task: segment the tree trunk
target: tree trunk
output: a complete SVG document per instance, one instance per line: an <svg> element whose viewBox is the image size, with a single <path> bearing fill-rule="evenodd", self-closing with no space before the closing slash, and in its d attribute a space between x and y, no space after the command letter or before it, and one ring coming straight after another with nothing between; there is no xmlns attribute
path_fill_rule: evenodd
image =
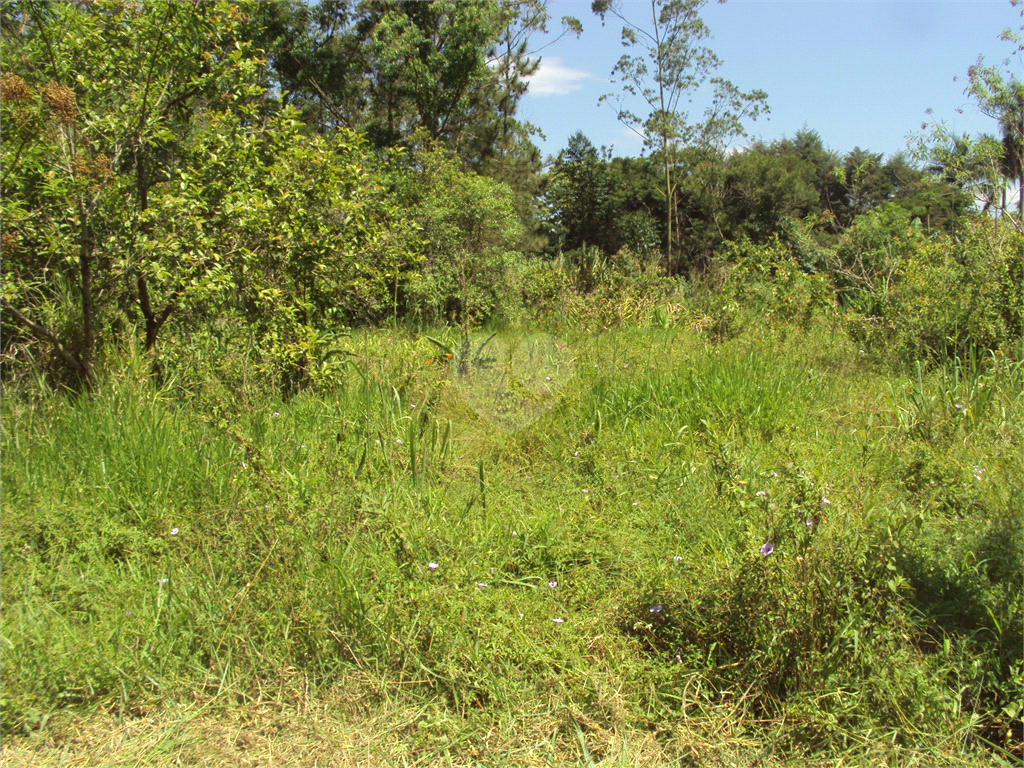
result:
<svg viewBox="0 0 1024 768"><path fill-rule="evenodd" d="M180 284L173 292L166 306L159 316L152 309L146 280L143 275L139 275L137 282L140 308L146 321L146 331L145 350L150 351L154 346L160 329L166 322L173 310L173 303L182 290Z"/></svg>
<svg viewBox="0 0 1024 768"><path fill-rule="evenodd" d="M94 310L91 285L92 249L92 235L84 204L79 199L80 235L80 253L79 257L82 323L82 349L79 357L85 371L91 370L91 361L95 341Z"/></svg>
<svg viewBox="0 0 1024 768"><path fill-rule="evenodd" d="M666 204L667 237L666 246L666 267L669 274L674 274L674 263L672 253L672 236L673 232L672 223L672 206L671 183L670 166L668 158L667 141L664 148L665 158Z"/></svg>

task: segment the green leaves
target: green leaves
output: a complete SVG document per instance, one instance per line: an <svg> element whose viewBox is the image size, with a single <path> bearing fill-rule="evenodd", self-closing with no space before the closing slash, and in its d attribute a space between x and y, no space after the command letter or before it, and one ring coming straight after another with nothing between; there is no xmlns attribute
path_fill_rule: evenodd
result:
<svg viewBox="0 0 1024 768"><path fill-rule="evenodd" d="M745 94L727 80L710 76L722 65L711 49L699 44L711 34L699 15L707 0L650 0L650 22L638 23L626 17L624 7L615 0L596 0L591 9L603 19L610 13L623 21L622 40L624 47L640 49L637 55L623 54L612 72L613 82L621 83L621 94L606 94L600 101L613 101L617 118L644 139L645 145L660 155L664 178L663 194L665 199L667 259L669 270L680 268L673 253L680 229L677 207L679 191L677 177L681 149L689 145L709 149L720 148L729 137L744 135L743 121L756 118L767 109L765 92L756 90ZM712 85L711 104L699 119L692 119L682 107L683 99L692 100L692 95L708 82ZM638 97L646 103L648 111L646 119L634 113L630 106Z"/></svg>
<svg viewBox="0 0 1024 768"><path fill-rule="evenodd" d="M77 367L88 370L96 346L121 342L134 322L144 321L146 349L152 349L168 320L179 320L182 333L218 320L219 328L248 326L266 342L267 364L286 367L296 382L307 380L337 329L352 321L378 319L391 307L399 277L416 261L414 230L388 202L362 138L342 129L329 138L310 135L295 109L272 109L260 81L262 63L245 34L240 7L233 4L66 5L19 5L26 24L4 38L3 120L21 128L16 141L3 143L4 291L26 330L41 338L75 352ZM45 318L49 326L41 326L30 317Z"/></svg>

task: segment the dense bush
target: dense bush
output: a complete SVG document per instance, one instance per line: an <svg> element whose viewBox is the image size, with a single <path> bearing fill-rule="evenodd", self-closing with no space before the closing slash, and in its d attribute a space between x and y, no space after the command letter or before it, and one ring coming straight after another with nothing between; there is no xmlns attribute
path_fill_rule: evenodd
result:
<svg viewBox="0 0 1024 768"><path fill-rule="evenodd" d="M705 275L695 286L695 301L714 321L714 326L719 336L733 336L748 328L765 324L796 328L807 328L817 319L835 317L835 289L826 276L805 271L795 257L793 250L776 237L772 237L765 245L756 245L745 238L735 243L728 243L721 249Z"/></svg>
<svg viewBox="0 0 1024 768"><path fill-rule="evenodd" d="M937 360L949 353L962 357L972 349L991 351L1019 346L1022 331L1021 254L1024 247L1020 233L992 219L979 218L963 228L956 237L940 234L929 237L898 207L886 207L860 217L824 260L850 313L848 320L853 337L867 346L885 350L885 354L907 361L922 358Z"/></svg>
<svg viewBox="0 0 1024 768"><path fill-rule="evenodd" d="M517 214L512 190L500 182L462 170L458 158L449 151L421 136L422 143L391 176L393 199L421 229L423 259L417 278L404 284L399 291L400 310L413 321L424 324L443 322L477 324L516 310L518 297L507 289L514 264L523 257L514 250L522 235L522 227Z"/></svg>

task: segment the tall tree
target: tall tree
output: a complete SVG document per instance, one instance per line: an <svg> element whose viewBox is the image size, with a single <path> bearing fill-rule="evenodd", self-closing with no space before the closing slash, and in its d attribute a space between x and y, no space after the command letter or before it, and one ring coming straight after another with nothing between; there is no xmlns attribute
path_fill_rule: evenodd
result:
<svg viewBox="0 0 1024 768"><path fill-rule="evenodd" d="M743 120L754 119L767 110L765 93L757 89L745 94L726 79L711 76L723 64L711 49L701 44L711 33L699 15L707 0L649 0L649 22L641 23L625 17L625 9L620 0L593 0L592 11L604 20L609 13L623 22L622 43L626 48L639 50L637 55L624 54L613 69L612 78L622 84L622 92L603 96L600 101L613 101L617 118L643 138L645 143L660 157L664 181L666 236L666 261L669 271L677 271L683 266L676 252L680 226L677 218L678 178L681 149L688 146L718 148L732 137L744 135ZM683 109L684 99L689 99L706 84L711 85L710 104L700 117L693 118ZM626 104L634 97L640 97L649 110L645 118L635 113Z"/></svg>
<svg viewBox="0 0 1024 768"><path fill-rule="evenodd" d="M980 57L975 65L969 68L967 93L974 97L981 112L997 121L1000 133L1001 155L998 165L999 172L1005 181L1017 184L1018 217L1024 218L1024 82L1017 76L1024 68L1024 26L1017 32L1005 29L1000 38L1015 45L1013 55L1002 62L1004 69L988 65ZM1018 0L1011 0L1012 5L1021 7L1021 14L1024 18L1024 5ZM1009 67L1015 59L1016 68ZM1005 197L1005 185L1002 191Z"/></svg>
<svg viewBox="0 0 1024 768"><path fill-rule="evenodd" d="M558 226L557 238L562 249L571 251L590 245L596 245L606 252L614 252L615 211L612 199L611 173L606 158L599 157L598 151L582 132L576 132L569 140L567 148L560 152L549 174L545 196Z"/></svg>
<svg viewBox="0 0 1024 768"><path fill-rule="evenodd" d="M297 107L304 122L322 132L333 130L338 127L360 128L366 111L369 74L368 39L366 25L360 25L361 14L352 0L322 0L314 4L293 0L255 3L248 26L248 33L255 46L264 51L267 58L267 84L279 93L283 105Z"/></svg>
<svg viewBox="0 0 1024 768"><path fill-rule="evenodd" d="M460 153L469 168L508 185L515 193L516 205L523 227L523 241L520 248L524 253L537 252L544 248L546 240L540 232L540 214L538 203L543 164L540 151L531 139L540 129L517 117L519 103L528 88L528 77L536 72L540 64L539 52L569 34L579 35L583 28L577 19L566 16L561 19L561 33L541 47L534 49L530 45L536 34L546 32L551 19L547 0L499 0L501 31L495 44L487 53L487 66L493 77L483 84L474 103L474 111Z"/></svg>

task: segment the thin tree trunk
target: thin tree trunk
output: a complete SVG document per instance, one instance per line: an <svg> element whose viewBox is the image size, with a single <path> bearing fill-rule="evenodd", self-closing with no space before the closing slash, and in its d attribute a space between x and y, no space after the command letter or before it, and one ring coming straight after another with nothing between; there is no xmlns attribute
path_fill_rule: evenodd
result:
<svg viewBox="0 0 1024 768"><path fill-rule="evenodd" d="M672 223L672 203L671 184L670 167L668 159L667 146L666 142L665 151L665 170L666 192L666 209L667 231L666 254L666 266L669 274L674 273L674 266L672 254L672 236L673 232Z"/></svg>
<svg viewBox="0 0 1024 768"><path fill-rule="evenodd" d="M139 275L137 282L140 308L146 321L146 331L145 350L150 351L155 345L158 333L173 311L175 301L183 291L183 287L180 283L172 293L163 311L158 315L153 311L148 292L148 286L144 275Z"/></svg>
<svg viewBox="0 0 1024 768"><path fill-rule="evenodd" d="M92 248L92 236L84 204L80 199L78 204L81 230L79 265L80 269L80 280L82 320L83 346L81 358L86 369L91 368L91 360L94 344L94 310L91 286Z"/></svg>

